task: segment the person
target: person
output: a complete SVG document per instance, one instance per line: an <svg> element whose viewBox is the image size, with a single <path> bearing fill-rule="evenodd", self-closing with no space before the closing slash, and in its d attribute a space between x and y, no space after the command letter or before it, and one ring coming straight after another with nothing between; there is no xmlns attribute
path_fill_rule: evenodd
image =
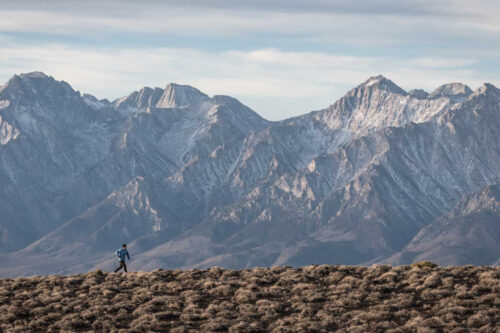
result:
<svg viewBox="0 0 500 333"><path fill-rule="evenodd" d="M118 250L117 249L116 254L118 257L120 265L114 272L118 272L122 267L126 273L127 271L127 267L125 261L125 257L126 257L130 260L129 252L128 252L126 244L123 244L121 249Z"/></svg>

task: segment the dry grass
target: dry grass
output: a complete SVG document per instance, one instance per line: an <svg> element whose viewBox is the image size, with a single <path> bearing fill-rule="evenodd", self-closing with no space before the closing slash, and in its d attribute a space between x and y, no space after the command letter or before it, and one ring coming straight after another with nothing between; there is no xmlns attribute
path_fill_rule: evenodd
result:
<svg viewBox="0 0 500 333"><path fill-rule="evenodd" d="M376 331L409 332L471 331L490 332L500 330L500 268L471 266L440 268L431 263L420 263L415 265L398 267L380 266L371 268L347 266L309 266L296 269L288 267L260 268L237 271L212 268L207 270L138 272L125 274L105 273L98 271L68 277L58 276L35 277L0 280L0 331L12 332L39 331L177 332L202 331L257 332L262 331L285 332L298 331L317 332L337 330L348 332Z"/></svg>

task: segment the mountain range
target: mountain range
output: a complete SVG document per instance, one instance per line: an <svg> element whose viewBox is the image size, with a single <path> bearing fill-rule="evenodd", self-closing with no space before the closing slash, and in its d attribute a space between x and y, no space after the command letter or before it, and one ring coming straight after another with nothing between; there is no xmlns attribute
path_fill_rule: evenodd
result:
<svg viewBox="0 0 500 333"><path fill-rule="evenodd" d="M281 121L268 121L234 98L221 95L211 97L190 86L169 83L164 89L145 87L113 102L75 91L69 84L38 72L13 76L0 90L0 276L81 272L97 268L110 269L115 263L114 251L126 242L132 255L130 269L225 267L234 268L276 265L406 263L428 259L442 265L474 264L479 265L500 265L500 89L486 83L474 91L462 83L446 83L430 93L417 89L407 92L382 75L370 78L324 109Z"/></svg>

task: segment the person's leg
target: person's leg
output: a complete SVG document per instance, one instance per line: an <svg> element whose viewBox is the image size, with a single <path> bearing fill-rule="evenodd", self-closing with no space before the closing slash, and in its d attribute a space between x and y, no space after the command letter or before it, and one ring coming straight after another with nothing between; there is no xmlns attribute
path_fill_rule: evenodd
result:
<svg viewBox="0 0 500 333"><path fill-rule="evenodd" d="M123 261L123 263L124 271L127 272L127 267L125 261Z"/></svg>
<svg viewBox="0 0 500 333"><path fill-rule="evenodd" d="M116 268L114 272L116 273L118 271L123 267L124 263L123 261L120 261L120 264L118 268Z"/></svg>

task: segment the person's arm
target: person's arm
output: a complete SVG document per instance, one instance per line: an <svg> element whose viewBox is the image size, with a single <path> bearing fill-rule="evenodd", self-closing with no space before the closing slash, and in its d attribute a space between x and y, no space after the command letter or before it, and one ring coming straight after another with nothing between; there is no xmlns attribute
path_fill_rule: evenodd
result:
<svg viewBox="0 0 500 333"><path fill-rule="evenodd" d="M129 261L130 259L130 258L128 250L126 250L126 254Z"/></svg>

